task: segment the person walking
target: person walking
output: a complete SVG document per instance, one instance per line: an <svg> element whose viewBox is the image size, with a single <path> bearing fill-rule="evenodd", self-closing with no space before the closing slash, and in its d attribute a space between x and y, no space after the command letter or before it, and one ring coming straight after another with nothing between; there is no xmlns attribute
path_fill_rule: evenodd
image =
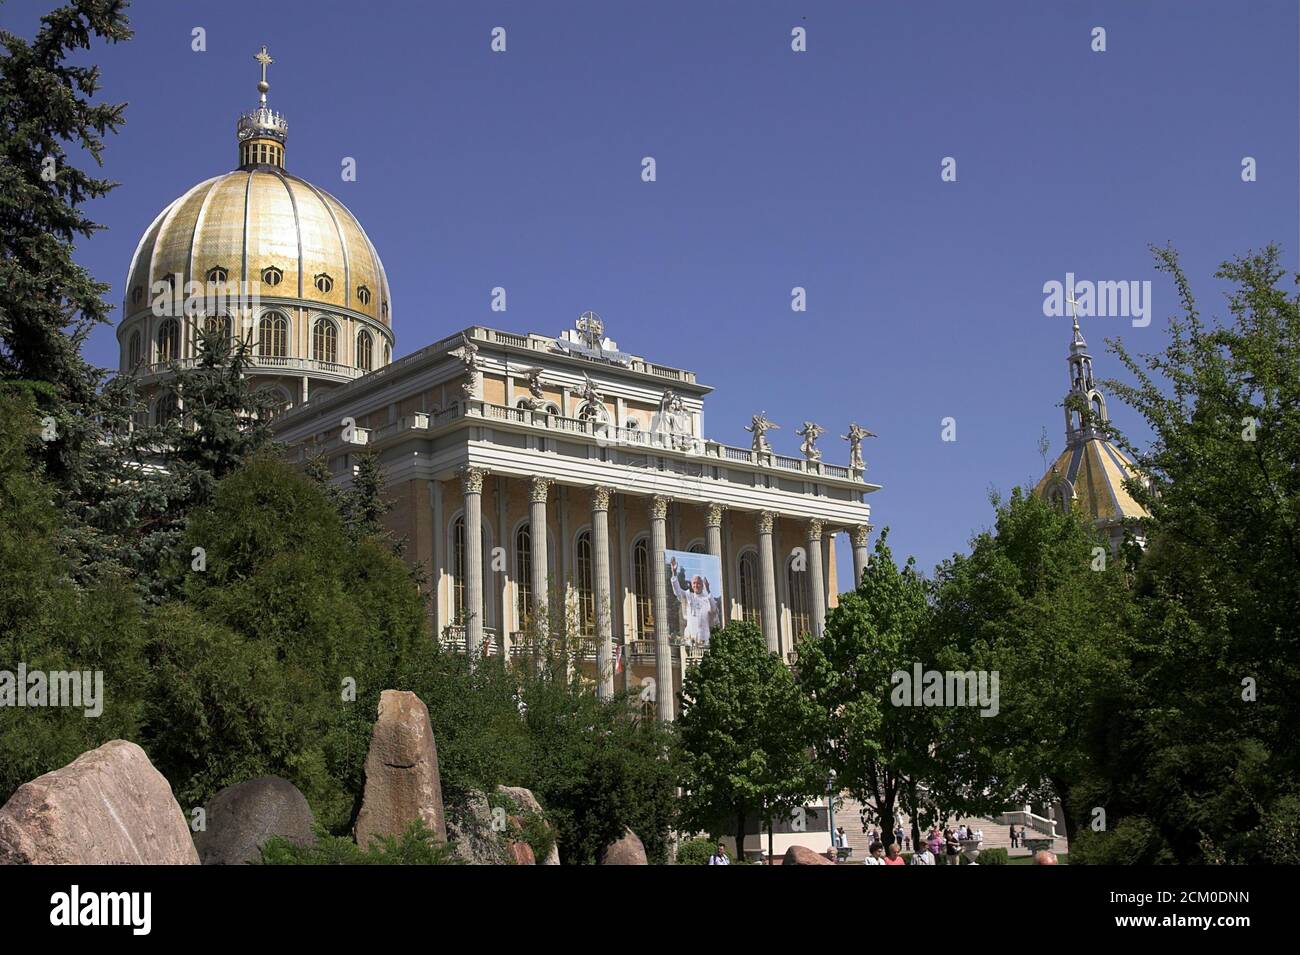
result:
<svg viewBox="0 0 1300 955"><path fill-rule="evenodd" d="M868 857L864 861L865 865L879 866L885 864L884 849L882 845L878 842L873 842L870 846Z"/></svg>
<svg viewBox="0 0 1300 955"><path fill-rule="evenodd" d="M884 865L891 865L900 866L905 864L899 853L899 845L896 843L891 843L885 854Z"/></svg>
<svg viewBox="0 0 1300 955"><path fill-rule="evenodd" d="M720 842L716 847L715 853L709 857L708 865L729 865L731 864L726 852L725 846Z"/></svg>
<svg viewBox="0 0 1300 955"><path fill-rule="evenodd" d="M918 844L918 848L909 861L909 865L927 865L932 866L936 865L936 859L934 854L930 851L927 843L922 842Z"/></svg>
<svg viewBox="0 0 1300 955"><path fill-rule="evenodd" d="M946 864L951 865L960 865L961 844L956 833L950 828L945 831L946 857Z"/></svg>

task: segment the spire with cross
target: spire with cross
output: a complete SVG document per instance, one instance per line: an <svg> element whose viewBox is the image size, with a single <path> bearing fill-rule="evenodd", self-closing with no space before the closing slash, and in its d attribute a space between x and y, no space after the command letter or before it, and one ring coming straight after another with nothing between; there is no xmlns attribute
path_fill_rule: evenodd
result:
<svg viewBox="0 0 1300 955"><path fill-rule="evenodd" d="M266 95L269 90L269 84L267 80L267 67L275 61L269 54L264 43L259 52L253 57L261 66L261 79L258 85L261 106L266 107Z"/></svg>

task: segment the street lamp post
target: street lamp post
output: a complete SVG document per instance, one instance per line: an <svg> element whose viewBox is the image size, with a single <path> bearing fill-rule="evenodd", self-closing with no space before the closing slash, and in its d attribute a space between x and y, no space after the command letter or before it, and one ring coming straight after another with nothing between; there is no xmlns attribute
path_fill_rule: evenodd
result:
<svg viewBox="0 0 1300 955"><path fill-rule="evenodd" d="M836 773L832 768L829 774L827 785L828 828L828 833L831 842L831 846L837 861L839 854L835 839L834 810L834 800Z"/></svg>

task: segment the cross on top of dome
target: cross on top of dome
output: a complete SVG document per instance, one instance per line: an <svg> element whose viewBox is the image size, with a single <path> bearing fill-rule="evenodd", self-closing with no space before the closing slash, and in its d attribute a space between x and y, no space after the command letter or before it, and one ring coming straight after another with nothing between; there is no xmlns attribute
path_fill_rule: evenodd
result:
<svg viewBox="0 0 1300 955"><path fill-rule="evenodd" d="M257 86L260 96L258 107L240 116L237 125L237 136L240 146L240 167L248 167L262 165L270 165L283 168L284 144L287 138L287 122L282 114L272 111L267 104L267 93L269 89L267 78L267 67L274 61L264 44L253 58L261 66L261 78Z"/></svg>

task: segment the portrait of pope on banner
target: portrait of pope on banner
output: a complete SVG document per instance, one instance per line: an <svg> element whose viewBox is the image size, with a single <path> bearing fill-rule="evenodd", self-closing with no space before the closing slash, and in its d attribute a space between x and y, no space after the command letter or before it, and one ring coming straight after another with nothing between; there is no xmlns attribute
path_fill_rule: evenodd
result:
<svg viewBox="0 0 1300 955"><path fill-rule="evenodd" d="M712 628L723 626L720 597L721 563L719 558L711 555L670 550L665 552L670 591L678 605L674 630L688 645L707 646Z"/></svg>

